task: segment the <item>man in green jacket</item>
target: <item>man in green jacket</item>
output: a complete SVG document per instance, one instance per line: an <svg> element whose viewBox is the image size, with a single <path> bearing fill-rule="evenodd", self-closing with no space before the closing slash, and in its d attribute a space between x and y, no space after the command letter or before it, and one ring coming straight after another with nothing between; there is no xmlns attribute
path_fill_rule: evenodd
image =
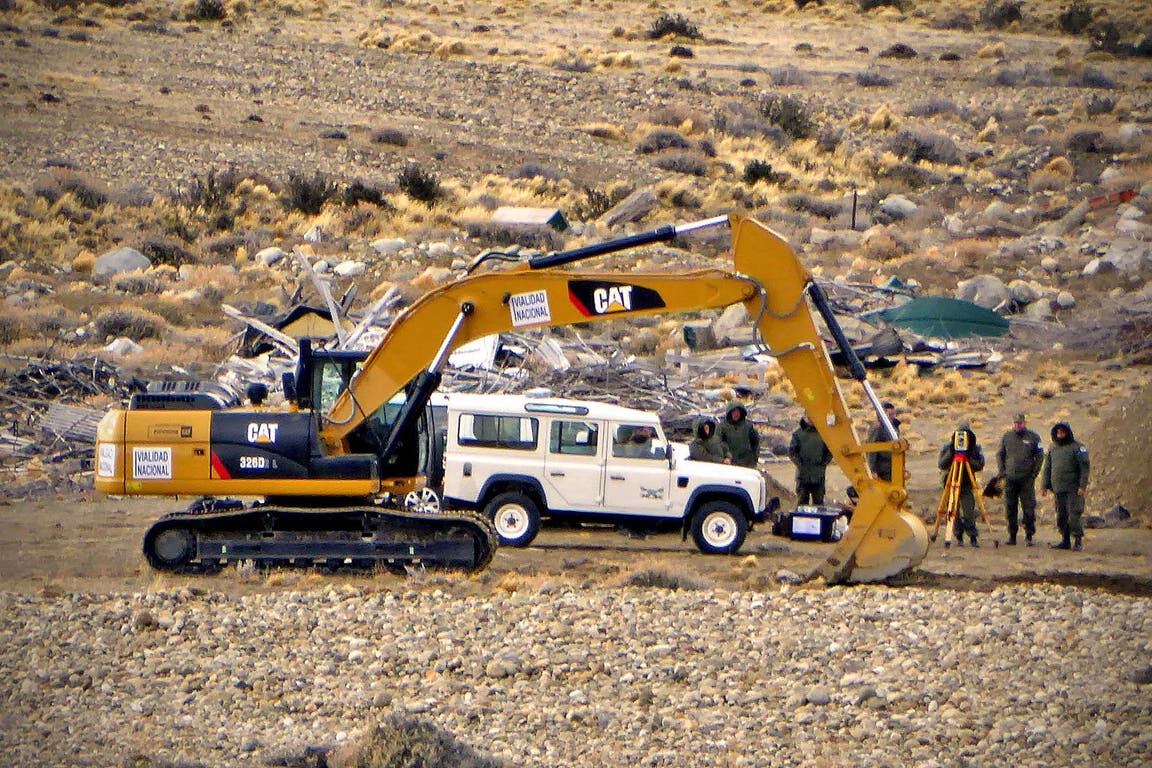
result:
<svg viewBox="0 0 1152 768"><path fill-rule="evenodd" d="M759 434L747 418L747 409L740 402L731 402L727 408L724 420L720 425L719 434L731 454L733 465L757 468L759 456Z"/></svg>
<svg viewBox="0 0 1152 768"><path fill-rule="evenodd" d="M811 504L820 505L824 503L826 468L834 457L815 427L806 417L801 417L799 428L792 433L788 456L796 467L796 489L799 505Z"/></svg>
<svg viewBox="0 0 1152 768"><path fill-rule="evenodd" d="M716 431L716 420L710 417L704 416L697 419L694 425L694 438L689 445L689 458L695 460L731 464L731 457L725 445L720 439Z"/></svg>
<svg viewBox="0 0 1152 768"><path fill-rule="evenodd" d="M1040 438L1035 432L1027 429L1025 414L1019 412L1014 419L1013 428L1003 435L997 455L998 474L1004 478L1004 495L1005 511L1009 536L1007 545L1017 545L1018 515L1021 507L1023 512L1023 522L1027 546L1032 546L1035 529L1035 511L1036 507L1035 480L1042 467L1044 454Z"/></svg>
<svg viewBox="0 0 1152 768"><path fill-rule="evenodd" d="M1090 465L1088 451L1085 447L1076 441L1069 425L1060 421L1051 430L1052 444L1043 465L1042 495L1046 497L1049 491L1054 492L1058 526L1063 540L1058 544L1052 544L1053 548L1066 550L1071 549L1078 551L1082 550L1084 498L1088 482ZM1070 543L1073 537L1076 544Z"/></svg>
<svg viewBox="0 0 1152 768"><path fill-rule="evenodd" d="M985 462L983 453L968 423L961 423L945 445L939 450L938 467L945 472L941 482L947 484L948 474L956 460L967 462L973 473L971 478L967 472L961 471L959 475L960 481L958 499L960 508L958 512L954 534L958 546L964 546L963 535L967 532L972 547L978 547L978 531L976 523L976 506L973 483L975 473L983 470Z"/></svg>
<svg viewBox="0 0 1152 768"><path fill-rule="evenodd" d="M867 460L872 473L878 478L885 481L892 482L892 454L888 452L877 452L867 454ZM888 434L882 422L878 420L869 431L866 442L887 442L892 439ZM896 416L895 404L886 401L883 405L883 409L898 435L901 422Z"/></svg>

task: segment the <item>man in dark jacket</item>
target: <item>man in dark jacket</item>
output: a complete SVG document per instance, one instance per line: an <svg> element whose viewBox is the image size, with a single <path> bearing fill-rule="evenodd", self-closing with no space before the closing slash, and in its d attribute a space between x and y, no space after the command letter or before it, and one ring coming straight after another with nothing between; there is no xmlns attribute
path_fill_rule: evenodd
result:
<svg viewBox="0 0 1152 768"><path fill-rule="evenodd" d="M1058 527L1062 536L1062 542L1052 545L1056 549L1073 549L1077 551L1082 550L1084 498L1088 482L1090 465L1088 450L1075 440L1070 426L1065 421L1057 424L1051 430L1052 444L1043 465L1042 495L1046 497L1050 490L1054 493ZM1073 537L1076 544L1070 543Z"/></svg>
<svg viewBox="0 0 1152 768"><path fill-rule="evenodd" d="M1043 451L1040 438L1035 432L1027 429L1025 413L1016 414L1012 429L1003 435L997 455L998 474L1004 478L1004 491L1005 511L1009 536L1007 545L1016 545L1017 540L1019 507L1023 512L1023 523L1027 545L1032 547L1035 530L1035 515L1036 501L1034 485L1043 463Z"/></svg>
<svg viewBox="0 0 1152 768"><path fill-rule="evenodd" d="M727 408L724 420L720 425L719 432L721 439L727 447L732 457L732 464L753 468L757 467L759 456L759 436L756 430L747 418L747 409L738 402L731 402Z"/></svg>
<svg viewBox="0 0 1152 768"><path fill-rule="evenodd" d="M958 546L963 546L963 535L967 532L972 547L978 547L978 533L976 525L976 509L973 484L975 472L979 472L984 468L985 460L981 447L977 443L976 436L967 423L962 423L939 452L938 465L941 470L945 470L943 481L947 483L948 473L956 459L966 461L972 470L973 476L961 469L959 476L959 502L960 508L954 535Z"/></svg>
<svg viewBox="0 0 1152 768"><path fill-rule="evenodd" d="M796 491L798 495L798 504L824 504L826 468L832 460L833 456L813 424L802 416L799 428L792 433L788 456L796 467Z"/></svg>
<svg viewBox="0 0 1152 768"><path fill-rule="evenodd" d="M689 459L729 464L731 463L731 457L725 445L720 439L716 431L716 422L713 418L704 416L697 419L694 426L694 438L689 445Z"/></svg>
<svg viewBox="0 0 1152 768"><path fill-rule="evenodd" d="M892 464L892 457L890 452L868 453L868 464L873 474L879 479L891 482ZM887 433L882 422L878 420L872 427L867 437L867 442L887 442L892 439ZM900 420L895 417L895 406L890 402L884 402L883 408L886 415L899 435Z"/></svg>

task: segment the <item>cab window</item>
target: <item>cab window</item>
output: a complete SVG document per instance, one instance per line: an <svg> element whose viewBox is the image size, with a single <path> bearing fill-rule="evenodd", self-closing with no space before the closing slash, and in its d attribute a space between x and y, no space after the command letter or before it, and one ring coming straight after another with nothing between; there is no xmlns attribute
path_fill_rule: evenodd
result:
<svg viewBox="0 0 1152 768"><path fill-rule="evenodd" d="M579 421L565 421L557 420L552 423L551 428L549 449L551 453L556 454L591 456L596 455L599 441L599 424L595 422Z"/></svg>
<svg viewBox="0 0 1152 768"><path fill-rule="evenodd" d="M473 414L460 414L457 442L462 446L509 449L516 450L535 450L538 444L538 419L528 417Z"/></svg>
<svg viewBox="0 0 1152 768"><path fill-rule="evenodd" d="M629 458L662 459L666 458L665 444L652 425L636 424L621 424L616 427L613 433L612 455L616 457Z"/></svg>

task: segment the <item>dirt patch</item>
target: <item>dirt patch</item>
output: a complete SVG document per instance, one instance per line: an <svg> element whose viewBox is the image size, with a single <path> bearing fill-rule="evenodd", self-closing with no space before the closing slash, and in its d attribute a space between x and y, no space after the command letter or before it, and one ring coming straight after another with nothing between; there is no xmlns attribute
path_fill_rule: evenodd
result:
<svg viewBox="0 0 1152 768"><path fill-rule="evenodd" d="M1110 509L1114 504L1122 504L1137 520L1146 525L1152 523L1152 509L1147 502L1152 496L1152 463L1149 459L1149 441L1152 436L1152 383L1146 383L1131 398L1115 407L1107 413L1085 442L1091 453L1095 474L1091 479L1089 491L1095 498L1092 507L1104 510Z"/></svg>

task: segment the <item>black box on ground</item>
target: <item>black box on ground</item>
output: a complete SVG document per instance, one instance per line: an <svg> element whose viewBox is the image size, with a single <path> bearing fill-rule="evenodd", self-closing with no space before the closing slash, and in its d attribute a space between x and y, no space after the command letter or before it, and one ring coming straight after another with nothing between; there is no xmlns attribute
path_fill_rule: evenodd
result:
<svg viewBox="0 0 1152 768"><path fill-rule="evenodd" d="M843 512L840 508L819 506L801 506L781 518L779 534L794 540L801 540L831 542L839 539L834 527Z"/></svg>

